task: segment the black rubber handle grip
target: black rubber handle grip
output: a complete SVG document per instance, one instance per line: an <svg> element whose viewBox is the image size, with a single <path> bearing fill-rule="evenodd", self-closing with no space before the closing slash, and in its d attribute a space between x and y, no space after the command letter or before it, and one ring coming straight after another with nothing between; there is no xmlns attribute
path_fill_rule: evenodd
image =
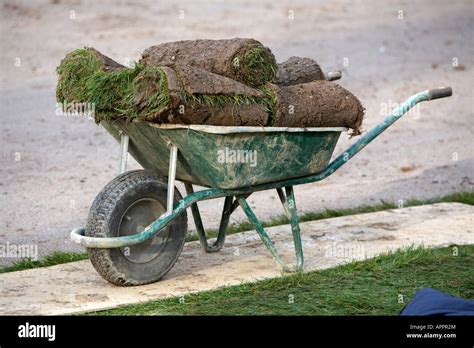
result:
<svg viewBox="0 0 474 348"><path fill-rule="evenodd" d="M440 87L440 88L429 90L430 97L430 101L431 100L452 96L452 88L450 87Z"/></svg>

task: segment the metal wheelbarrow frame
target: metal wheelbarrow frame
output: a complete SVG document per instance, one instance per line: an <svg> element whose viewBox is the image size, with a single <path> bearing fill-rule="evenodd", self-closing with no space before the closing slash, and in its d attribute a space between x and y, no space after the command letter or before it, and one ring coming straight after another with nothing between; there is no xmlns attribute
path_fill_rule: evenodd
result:
<svg viewBox="0 0 474 348"><path fill-rule="evenodd" d="M201 246L207 252L215 252L221 249L225 241L226 231L230 216L239 205L252 223L264 244L284 272L303 270L304 259L300 233L299 221L297 212L293 186L319 181L331 175L361 150L406 113L419 102L451 96L453 91L449 86L436 89L428 90L411 96L380 123L362 136L332 161L328 163L342 128L310 129L296 128L238 127L189 126L165 125L156 127L170 130L180 128L190 129L198 133L231 134L239 133L243 134L261 132L285 133L298 132L324 132L332 135L332 143L328 145L329 157L325 163L325 158L318 162L325 164L323 168L312 174L248 185L240 187L224 188L213 187L203 179L191 180L186 180L186 173L179 173L178 179L184 182L187 194L188 195L173 205L174 190L177 177L177 168L179 145L169 141L168 180L167 211L147 227L142 232L131 235L107 238L85 236L85 227L74 229L71 233L71 238L74 242L87 248L118 248L130 246L145 242L155 236L188 208L191 208L197 232ZM276 189L285 211L290 221L294 244L296 259L296 266L291 268L285 263L267 234L262 224L256 216L247 201L248 196L255 192L262 191L270 189ZM208 243L197 203L201 201L213 199L225 197L225 201L218 233L216 241L212 245ZM121 141L120 171L125 172L129 146L129 136L126 131L120 134L120 127L114 129L110 124L104 124L108 131ZM212 187L194 192L192 183Z"/></svg>

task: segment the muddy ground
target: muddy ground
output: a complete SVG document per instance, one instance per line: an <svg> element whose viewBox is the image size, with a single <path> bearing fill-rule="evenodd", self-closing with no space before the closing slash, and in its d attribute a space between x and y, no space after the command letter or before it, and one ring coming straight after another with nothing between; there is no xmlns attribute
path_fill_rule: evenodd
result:
<svg viewBox="0 0 474 348"><path fill-rule="evenodd" d="M149 46L168 41L203 38L252 37L271 48L279 63L291 56L306 56L317 60L324 71L343 69L341 85L355 94L367 109L364 130L382 120L387 112L414 92L449 84L454 89L454 97L422 104L370 145L334 175L322 182L296 187L296 199L301 211L351 207L383 201L397 202L413 198L427 198L452 192L473 190L474 174L472 81L474 64L474 12L472 1L366 1L362 2L290 1L275 3L271 1L196 2L108 1L61 0L32 2L2 0L0 10L0 68L1 74L0 101L2 122L0 126L1 152L0 181L0 243L37 244L41 256L55 250L81 250L69 242L69 229L85 224L88 209L95 196L116 174L118 151L116 142L90 119L55 115L55 68L68 51L89 44L124 65L140 58L140 53ZM249 199L259 217L267 219L281 212L278 196L271 191L252 195ZM201 203L204 222L210 227L217 227L223 201ZM351 141L343 134L336 150L341 151ZM232 218L233 224L245 219L240 209ZM0 259L0 264L8 264L13 259Z"/></svg>

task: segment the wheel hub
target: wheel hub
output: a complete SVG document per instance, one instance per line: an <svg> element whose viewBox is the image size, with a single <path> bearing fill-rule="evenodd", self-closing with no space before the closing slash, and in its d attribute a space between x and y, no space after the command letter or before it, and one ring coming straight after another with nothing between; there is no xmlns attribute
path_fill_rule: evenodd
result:
<svg viewBox="0 0 474 348"><path fill-rule="evenodd" d="M134 202L125 212L122 217L119 226L119 236L126 236L136 234L143 231L154 221L165 212L164 206L156 200L151 198L144 198ZM142 243L136 245L120 248L121 252L125 258L134 263L145 263L150 261L157 257L164 247L169 234L169 228L165 228L152 238Z"/></svg>

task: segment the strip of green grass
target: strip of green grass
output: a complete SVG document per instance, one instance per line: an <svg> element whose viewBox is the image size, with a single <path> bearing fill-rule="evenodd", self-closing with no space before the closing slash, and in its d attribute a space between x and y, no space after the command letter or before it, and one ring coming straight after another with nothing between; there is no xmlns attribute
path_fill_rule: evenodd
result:
<svg viewBox="0 0 474 348"><path fill-rule="evenodd" d="M98 315L397 315L407 301L411 299L416 291L426 287L432 287L456 296L474 299L474 280L472 268L474 256L474 244L469 246L449 247L439 249L409 248L403 251L398 251L360 262L355 262L330 269L299 274L194 294L186 295L183 300L172 298L135 305L131 305L111 310L92 313ZM455 249L458 256L453 256Z"/></svg>
<svg viewBox="0 0 474 348"><path fill-rule="evenodd" d="M54 265L83 260L88 258L87 253L76 253L70 252L54 251L54 252L40 260L33 260L30 258L26 258L14 263L10 266L0 268L0 273L4 273L18 271L35 268L52 266Z"/></svg>
<svg viewBox="0 0 474 348"><path fill-rule="evenodd" d="M76 253L55 251L41 260L22 259L9 266L0 268L0 273L13 272L28 269L48 266L87 259L88 257L87 253ZM320 220L328 218L352 215L379 211L397 208L396 204L383 202L379 204L370 206L364 206L348 209L330 210L326 210L319 212L308 212L300 214L300 222ZM405 207L444 202L455 202L474 205L474 192L460 192L436 198L425 200L409 200L404 205ZM255 229L249 221L245 221L235 226L229 226L227 230L228 235ZM281 215L262 223L265 228L287 224L290 223L285 215ZM198 240L196 232L192 232L187 235L186 242ZM217 236L217 230L208 230L206 233L209 239Z"/></svg>

